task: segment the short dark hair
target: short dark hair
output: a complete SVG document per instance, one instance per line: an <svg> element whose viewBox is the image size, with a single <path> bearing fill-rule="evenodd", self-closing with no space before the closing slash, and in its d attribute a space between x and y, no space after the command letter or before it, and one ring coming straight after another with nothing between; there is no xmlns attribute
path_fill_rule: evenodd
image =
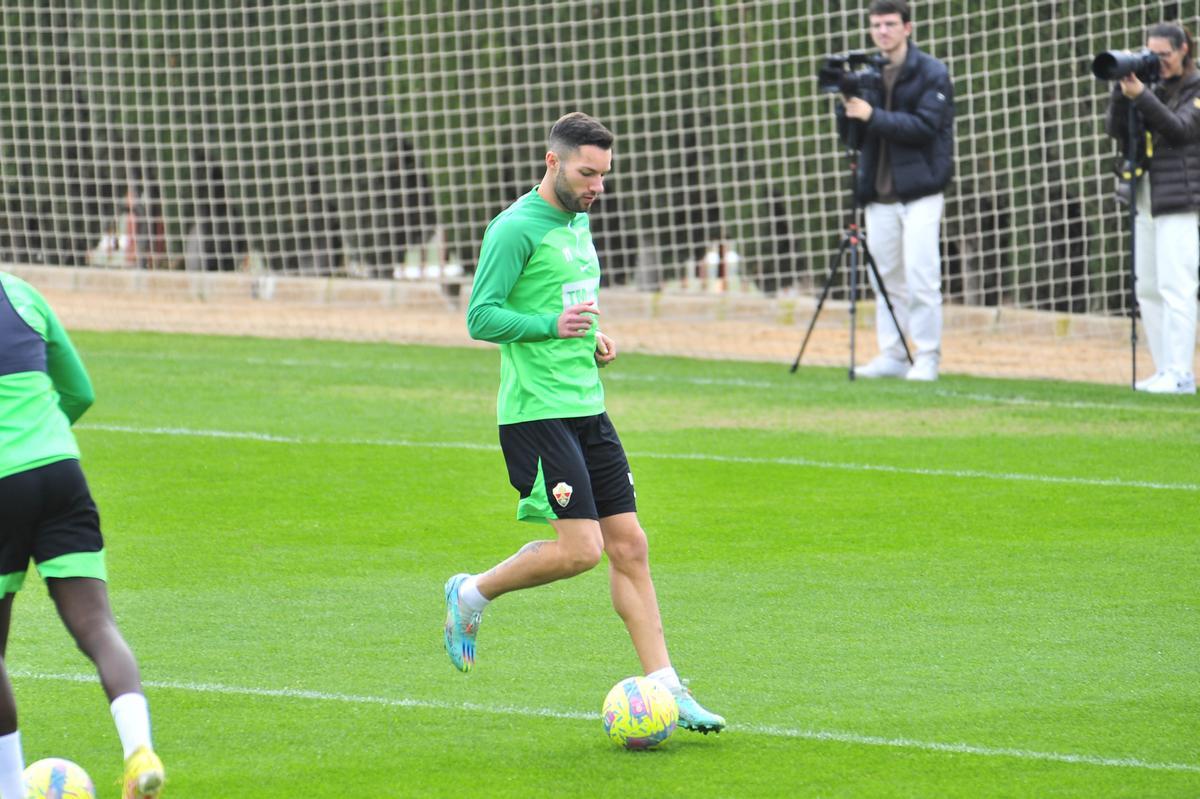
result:
<svg viewBox="0 0 1200 799"><path fill-rule="evenodd" d="M1179 51L1186 42L1188 51L1184 58L1183 65L1184 69L1191 69L1195 62L1195 46L1192 35L1184 26L1176 22L1163 22L1151 26L1147 34L1147 38L1164 38L1171 42L1172 49Z"/></svg>
<svg viewBox="0 0 1200 799"><path fill-rule="evenodd" d="M586 145L591 145L606 150L611 149L614 139L614 134L596 119L582 112L573 112L560 117L551 129L548 142L551 150L561 154L565 151L572 151Z"/></svg>
<svg viewBox="0 0 1200 799"><path fill-rule="evenodd" d="M908 4L903 0L873 0L870 5L868 11L868 16L876 16L894 14L900 14L903 23L909 23L911 20Z"/></svg>

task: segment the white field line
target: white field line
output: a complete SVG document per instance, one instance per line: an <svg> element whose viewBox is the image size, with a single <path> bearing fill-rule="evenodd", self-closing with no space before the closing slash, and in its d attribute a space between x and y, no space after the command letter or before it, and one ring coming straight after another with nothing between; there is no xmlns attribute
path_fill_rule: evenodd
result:
<svg viewBox="0 0 1200 799"><path fill-rule="evenodd" d="M780 465L819 469L858 472L876 472L925 476L1123 488L1134 488L1171 491L1200 492L1200 483L1169 483L1108 478L1096 478L971 470L932 469L916 467L903 467L881 464L844 463L793 457L763 458L732 456L704 453L662 453L630 451L629 457L758 465ZM276 443L311 445L357 445L390 447L494 451L499 449L498 445L466 442L425 442L397 439L328 439L281 436L250 431L232 431L171 427L146 427L84 423L76 429L133 434L242 439Z"/></svg>
<svg viewBox="0 0 1200 799"><path fill-rule="evenodd" d="M258 356L235 357L194 353L146 353L102 350L88 351L89 357L109 357L120 360L142 360L172 362L183 360L222 363L234 362L254 366L281 366L307 369L312 368L347 369L359 372L365 369L392 371L435 371L400 361L355 360L351 361L307 358L273 358ZM1200 414L1200 405L1181 406L1170 401L1160 404L1151 402L1135 403L1033 399L1019 395L1001 395L936 388L932 393L940 397L1001 405L1040 407L1073 410L1094 410L1143 413ZM629 373L611 370L603 379L620 382L672 384L742 388L794 390L798 384L795 379L761 380L738 378L711 378ZM842 390L828 385L817 388L806 384L802 390L809 392L815 389L826 393Z"/></svg>
<svg viewBox="0 0 1200 799"><path fill-rule="evenodd" d="M1062 401L1035 399L1018 395L1009 396L938 389L932 392L938 396L955 399L962 399L975 402L1003 405L1037 407L1076 410L1095 410L1129 412L1157 412L1175 414L1200 414L1200 406L1191 405L1183 406L1172 403L1154 404L1109 403L1092 401Z"/></svg>
<svg viewBox="0 0 1200 799"><path fill-rule="evenodd" d="M440 371L434 367L425 369L402 361L392 362L353 360L347 361L300 358L271 358L259 356L234 357L188 353L152 353L89 351L88 356L112 357L117 360L141 360L159 362L177 362L182 360L221 363L233 362L253 366L341 369L359 372L368 369L391 371ZM787 383L739 378L713 378L609 373L604 379L618 381L754 388L763 389L788 387Z"/></svg>
<svg viewBox="0 0 1200 799"><path fill-rule="evenodd" d="M750 724L731 724L727 730L732 733L833 742L854 745L909 749L940 753L1056 762L1103 767L1116 767L1148 770L1200 773L1200 765L1187 763L1158 762L1129 757L1110 757L1082 754L1046 752L1019 748L982 746L960 743L945 743L912 739ZM401 708L418 708L500 715L595 721L600 714L594 713L467 702L394 698L299 689L274 689L167 680L144 680L145 687L210 694L288 699ZM94 683L95 675L51 673L14 670L9 673L13 678L78 683Z"/></svg>
<svg viewBox="0 0 1200 799"><path fill-rule="evenodd" d="M1143 488L1149 489L1200 492L1200 484L1124 480L1119 478L1094 478L1003 472L988 472L976 470L950 470L913 467L901 467L879 464L841 463L789 457L771 458L755 458L706 454L684 454L635 453L631 452L629 456L682 460L693 460L753 464L789 465L828 470L878 472L927 476L1093 486Z"/></svg>
<svg viewBox="0 0 1200 799"><path fill-rule="evenodd" d="M87 355L89 360L95 356L106 357L121 361L135 360L172 363L183 361L223 364L234 363L255 366L273 366L278 367L346 369L358 372L368 369L396 371L415 371L419 368L402 361L393 361L383 362L367 360L326 360L322 359L254 356L234 357L218 354L188 353L158 353L88 350ZM437 371L431 368L427 371Z"/></svg>

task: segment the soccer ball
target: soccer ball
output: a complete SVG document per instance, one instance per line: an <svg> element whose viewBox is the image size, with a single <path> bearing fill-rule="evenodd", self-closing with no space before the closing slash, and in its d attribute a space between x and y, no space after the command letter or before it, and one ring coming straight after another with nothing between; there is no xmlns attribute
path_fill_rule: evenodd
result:
<svg viewBox="0 0 1200 799"><path fill-rule="evenodd" d="M47 758L34 762L25 769L26 799L95 799L95 792L93 782L83 768L71 761L59 758Z"/></svg>
<svg viewBox="0 0 1200 799"><path fill-rule="evenodd" d="M675 699L667 689L657 682L645 677L629 677L616 684L606 696L603 707L603 720L605 732L614 743L629 749L638 750L651 748L665 741L675 729L678 719L678 709Z"/></svg>

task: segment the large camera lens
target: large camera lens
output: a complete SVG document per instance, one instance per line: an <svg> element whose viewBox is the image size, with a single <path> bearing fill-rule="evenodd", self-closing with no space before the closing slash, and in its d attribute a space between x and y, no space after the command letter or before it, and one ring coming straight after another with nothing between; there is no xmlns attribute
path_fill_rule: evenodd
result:
<svg viewBox="0 0 1200 799"><path fill-rule="evenodd" d="M1159 71L1159 64L1157 56L1147 48L1135 53L1123 51L1105 51L1096 56L1092 64L1092 71L1096 78L1107 81L1119 80L1127 75L1134 74L1144 82L1155 80Z"/></svg>

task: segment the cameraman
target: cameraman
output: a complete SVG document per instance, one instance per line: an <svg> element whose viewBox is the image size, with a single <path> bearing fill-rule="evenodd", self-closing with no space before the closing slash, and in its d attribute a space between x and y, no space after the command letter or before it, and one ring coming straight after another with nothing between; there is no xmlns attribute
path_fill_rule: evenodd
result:
<svg viewBox="0 0 1200 799"><path fill-rule="evenodd" d="M1135 384L1136 389L1153 393L1196 394L1193 366L1197 328L1198 264L1200 260L1200 212L1200 75L1194 62L1194 42L1187 30L1175 23L1160 23L1148 29L1147 48L1158 58L1160 82L1151 90L1134 74L1124 76L1114 88L1107 114L1107 133L1125 144L1128 134L1127 112L1131 102L1150 135L1148 180L1138 182L1134 264L1137 298L1156 374Z"/></svg>
<svg viewBox="0 0 1200 799"><path fill-rule="evenodd" d="M942 325L939 235L944 203L943 192L953 172L953 113L952 86L945 65L908 42L913 28L906 0L873 0L868 10L871 38L886 61L881 71L882 97L847 97L838 126L844 132L852 119L862 126L863 140L856 196L865 207L865 227L878 271L892 302L901 329L912 338L916 352L913 367L908 368L902 339L882 300L876 302L876 325L880 354L864 367L855 370L856 377L906 377L911 380L936 381L938 374Z"/></svg>

